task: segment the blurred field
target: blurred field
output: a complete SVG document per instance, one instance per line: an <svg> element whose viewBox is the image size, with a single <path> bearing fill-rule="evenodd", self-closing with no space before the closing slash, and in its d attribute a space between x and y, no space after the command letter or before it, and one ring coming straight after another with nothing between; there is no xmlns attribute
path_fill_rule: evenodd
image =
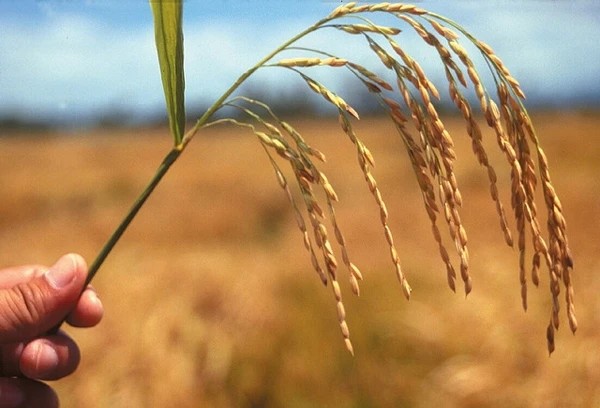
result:
<svg viewBox="0 0 600 408"><path fill-rule="evenodd" d="M77 374L55 384L65 407L477 407L589 407L600 406L600 271L600 176L600 118L598 114L558 113L533 117L550 161L553 179L565 210L575 262L574 279L579 330L573 337L564 323L557 335L557 351L549 358L544 340L550 300L546 274L539 288L530 288L530 309L525 314L520 306L517 252L504 246L484 171L477 166L459 121L448 120L457 144L457 175L464 199L463 218L468 232L474 288L469 298L449 290L418 189L401 144L385 121L366 118L359 128L377 161L375 173L391 213L391 222L406 273L414 290L412 300L406 302L395 279L375 205L357 166L353 148L333 121L304 121L296 125L329 159L323 168L341 198L337 210L353 259L365 274L360 298L353 298L341 269L348 320L357 356L351 357L345 350L339 331L331 291L323 287L312 269L289 206L258 143L246 132L222 128L202 133L178 161L106 262L95 281L106 308L106 318L96 330L69 330L82 346L83 361ZM0 137L0 259L2 264L51 263L64 252L77 251L91 261L170 147L167 129L93 131L88 134ZM503 201L509 208L509 170L499 155L492 155L501 184Z"/></svg>

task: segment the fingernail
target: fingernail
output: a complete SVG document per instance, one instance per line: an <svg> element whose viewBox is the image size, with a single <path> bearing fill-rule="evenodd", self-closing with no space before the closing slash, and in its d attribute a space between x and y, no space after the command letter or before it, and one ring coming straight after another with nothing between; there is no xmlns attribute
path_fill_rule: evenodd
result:
<svg viewBox="0 0 600 408"><path fill-rule="evenodd" d="M23 391L9 380L0 382L0 407L12 408L21 407L25 400L25 397Z"/></svg>
<svg viewBox="0 0 600 408"><path fill-rule="evenodd" d="M53 372L59 364L59 358L57 353L55 349L51 346L42 342L37 345L35 352L35 365L37 374L40 378L44 378L45 374Z"/></svg>
<svg viewBox="0 0 600 408"><path fill-rule="evenodd" d="M92 291L91 294L91 298L92 302L96 305L102 305L102 303L98 294L94 291Z"/></svg>
<svg viewBox="0 0 600 408"><path fill-rule="evenodd" d="M76 267L74 259L70 256L65 256L57 261L46 273L45 276L49 284L56 289L60 289L65 287L73 281L75 277L75 272Z"/></svg>

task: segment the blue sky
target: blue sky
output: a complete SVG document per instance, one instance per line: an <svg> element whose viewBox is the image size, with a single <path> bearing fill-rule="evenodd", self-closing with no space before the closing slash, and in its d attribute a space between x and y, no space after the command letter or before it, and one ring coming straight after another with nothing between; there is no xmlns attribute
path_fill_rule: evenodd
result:
<svg viewBox="0 0 600 408"><path fill-rule="evenodd" d="M0 114L16 113L28 118L58 118L70 120L89 116L94 112L118 109L135 116L157 111L164 103L153 39L152 17L146 0L0 0ZM493 47L520 81L532 101L553 105L579 103L582 98L600 100L600 2L596 0L431 1L417 3L423 7L456 20ZM189 101L214 100L245 70L277 45L325 15L340 3L332 0L273 1L229 0L213 1L187 0L184 4L184 22L186 73L186 96ZM373 60L369 50L328 33L308 40L304 44L332 50L366 63ZM255 84L271 93L292 92L297 83L282 74L271 70L257 78ZM422 47L406 45L434 79L441 78ZM340 81L333 72L326 80L335 83Z"/></svg>

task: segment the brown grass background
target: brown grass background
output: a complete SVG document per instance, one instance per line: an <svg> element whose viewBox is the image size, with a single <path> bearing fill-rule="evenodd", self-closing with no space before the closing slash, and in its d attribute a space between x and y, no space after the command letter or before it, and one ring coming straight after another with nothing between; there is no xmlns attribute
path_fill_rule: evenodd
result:
<svg viewBox="0 0 600 408"><path fill-rule="evenodd" d="M360 298L353 297L341 268L348 320L357 356L347 354L340 335L331 291L322 286L305 251L290 208L258 143L250 134L230 128L213 129L199 134L153 195L93 281L107 309L103 322L93 330L68 329L80 344L84 360L75 375L55 383L64 407L384 407L585 407L600 406L600 356L599 203L600 116L595 113L554 112L533 116L549 159L553 179L564 206L575 263L574 278L579 331L571 336L563 313L555 353L548 358L544 336L549 313L548 278L544 275L539 289L530 289L530 309L524 314L519 298L518 253L504 245L484 170L477 165L460 120L447 117L447 125L457 143L457 175L464 199L463 220L468 231L474 291L467 299L447 289L444 265L439 258L415 179L401 143L384 119L364 119L358 130L376 158L375 175L386 198L405 273L415 292L407 303L394 276L376 206L358 168L353 148L332 120L294 122L310 142L329 156L323 168L341 198L337 210L352 256L365 275ZM0 138L0 259L2 264L51 263L63 253L75 250L91 261L171 146L167 129L96 130L74 135L57 134ZM491 156L500 179L503 202L509 207L509 170L499 153ZM494 152L494 135L486 135Z"/></svg>

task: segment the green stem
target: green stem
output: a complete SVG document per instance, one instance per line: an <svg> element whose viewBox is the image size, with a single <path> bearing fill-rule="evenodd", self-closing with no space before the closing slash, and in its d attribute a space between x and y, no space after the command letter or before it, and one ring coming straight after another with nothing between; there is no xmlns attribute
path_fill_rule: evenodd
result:
<svg viewBox="0 0 600 408"><path fill-rule="evenodd" d="M182 151L182 146L180 145L173 148L165 157L151 180L143 191L136 200L126 215L104 245L95 259L90 266L88 272L83 290L85 290L87 286L92 280L108 255L112 250L137 214L156 187L172 165L180 155ZM63 322L61 321L47 333L52 334L57 333Z"/></svg>
<svg viewBox="0 0 600 408"><path fill-rule="evenodd" d="M174 147L165 157L151 180L144 190L136 200L127 214L102 248L96 258L90 266L85 285L89 284L106 258L143 205L172 165L181 154L182 149L178 147Z"/></svg>

